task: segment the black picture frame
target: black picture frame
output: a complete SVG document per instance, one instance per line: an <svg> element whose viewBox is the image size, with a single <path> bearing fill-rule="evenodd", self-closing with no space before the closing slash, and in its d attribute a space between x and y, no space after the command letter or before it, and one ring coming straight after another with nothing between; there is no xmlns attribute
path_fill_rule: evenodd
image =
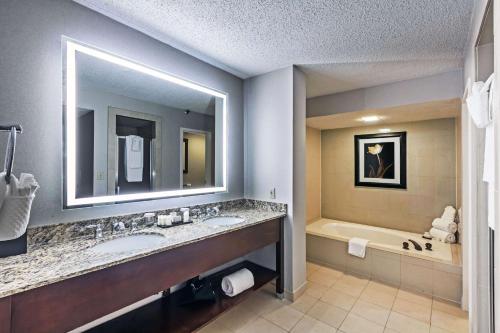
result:
<svg viewBox="0 0 500 333"><path fill-rule="evenodd" d="M355 170L355 187L373 187L382 188L407 189L407 159L406 132L393 132L391 133L363 134L354 136ZM363 145L363 147L368 144L366 140L371 144L376 145L378 142L383 147L383 143L388 143L395 142L392 146L393 155L391 163L394 168L393 172L394 178L384 176L385 170L380 177L366 177L367 165L367 160L368 151L364 149L361 151L360 146ZM397 161L396 147L399 142L399 161ZM368 167L375 172L372 165ZM361 161L365 164L362 166L360 165ZM382 162L379 166L383 166L383 159ZM380 164L380 159L377 160ZM379 179L384 179L383 182ZM397 176L399 173L399 180ZM399 171L397 169L399 165Z"/></svg>

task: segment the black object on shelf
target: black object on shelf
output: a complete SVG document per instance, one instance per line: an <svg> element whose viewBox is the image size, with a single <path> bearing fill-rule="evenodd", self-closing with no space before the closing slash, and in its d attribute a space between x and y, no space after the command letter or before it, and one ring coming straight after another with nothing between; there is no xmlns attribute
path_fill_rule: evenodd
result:
<svg viewBox="0 0 500 333"><path fill-rule="evenodd" d="M16 239L4 241L0 241L0 258L2 258L10 256L23 254L27 252L27 233L26 231L23 235Z"/></svg>
<svg viewBox="0 0 500 333"><path fill-rule="evenodd" d="M403 249L408 250L409 250L409 243L405 241L404 243L403 241Z"/></svg>
<svg viewBox="0 0 500 333"><path fill-rule="evenodd" d="M107 333L187 333L195 331L217 316L247 299L252 293L278 277L277 272L247 261L234 265L207 277L203 280L210 281L216 295L215 302L196 302L188 304L183 303L186 299L186 294L191 294L191 289L183 288L156 301L134 310L91 329L85 332L96 333L100 332ZM233 297L226 296L221 289L221 282L224 277L246 267L254 274L255 286Z"/></svg>
<svg viewBox="0 0 500 333"><path fill-rule="evenodd" d="M432 244L428 242L424 244L426 245L425 246L426 250L431 251L432 251Z"/></svg>
<svg viewBox="0 0 500 333"><path fill-rule="evenodd" d="M188 281L186 286L183 288L187 289L183 292L186 296L186 299L180 305L187 305L198 302L216 302L216 294L213 286L210 280L206 279L200 279L199 276Z"/></svg>

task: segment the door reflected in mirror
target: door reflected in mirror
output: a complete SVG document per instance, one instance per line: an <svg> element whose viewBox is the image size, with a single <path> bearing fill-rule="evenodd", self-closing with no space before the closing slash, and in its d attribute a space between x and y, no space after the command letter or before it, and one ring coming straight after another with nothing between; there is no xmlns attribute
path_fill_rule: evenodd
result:
<svg viewBox="0 0 500 333"><path fill-rule="evenodd" d="M65 184L67 206L157 198L178 195L226 191L225 138L225 119L226 95L213 90L169 75L101 51L68 41L66 63L66 173Z"/></svg>
<svg viewBox="0 0 500 333"><path fill-rule="evenodd" d="M215 178L212 154L213 148L212 132L188 129L182 129L182 144L183 146L181 160L184 162L181 182L184 188L193 188L210 187L214 186L213 179Z"/></svg>

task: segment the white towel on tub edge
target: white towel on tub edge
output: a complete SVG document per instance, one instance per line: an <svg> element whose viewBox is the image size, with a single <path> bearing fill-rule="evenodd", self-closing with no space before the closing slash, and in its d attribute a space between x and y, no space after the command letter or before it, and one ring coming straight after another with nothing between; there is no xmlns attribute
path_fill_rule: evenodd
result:
<svg viewBox="0 0 500 333"><path fill-rule="evenodd" d="M369 241L365 239L354 237L349 240L348 251L349 254L355 256L362 258L364 258L366 254L366 247Z"/></svg>

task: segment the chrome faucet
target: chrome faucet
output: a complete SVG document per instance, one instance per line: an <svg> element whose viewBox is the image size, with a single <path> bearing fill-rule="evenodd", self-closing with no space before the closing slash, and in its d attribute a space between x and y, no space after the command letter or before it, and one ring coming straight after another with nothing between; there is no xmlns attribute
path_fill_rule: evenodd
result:
<svg viewBox="0 0 500 333"><path fill-rule="evenodd" d="M103 230L101 224L96 224L98 225L91 225L85 226L85 229L95 229L95 239L99 239L103 237Z"/></svg>
<svg viewBox="0 0 500 333"><path fill-rule="evenodd" d="M130 230L130 231L134 232L135 231L138 229L138 223L134 221L132 223L131 221Z"/></svg>
<svg viewBox="0 0 500 333"><path fill-rule="evenodd" d="M220 211L218 206L213 206L215 207L207 207L206 212L207 216L216 216L218 215Z"/></svg>

